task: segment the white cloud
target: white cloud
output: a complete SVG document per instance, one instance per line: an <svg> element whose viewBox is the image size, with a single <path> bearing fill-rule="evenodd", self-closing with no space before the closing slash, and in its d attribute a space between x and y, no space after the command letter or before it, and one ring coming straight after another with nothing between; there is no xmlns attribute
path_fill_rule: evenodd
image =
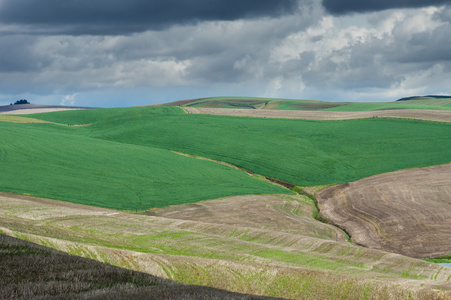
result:
<svg viewBox="0 0 451 300"><path fill-rule="evenodd" d="M430 7L421 9L393 10L359 15L359 22L352 22L353 16L344 16L340 17L326 16L317 25L287 36L279 46L272 49L270 61L284 70L282 77L278 77L278 90L282 86L294 90L297 84L303 98L314 95L323 99L352 99L356 101L358 97L375 99L393 100L392 96L404 96L428 91L433 93L435 89L440 89L440 84L445 85L451 78L450 70L446 67L451 59L451 52L442 51L447 48L443 43L444 39L439 37L443 36L446 28L451 31L451 26L435 16L445 9ZM361 21L362 16L366 18L366 22Z"/></svg>
<svg viewBox="0 0 451 300"><path fill-rule="evenodd" d="M64 95L63 99L61 100L60 105L64 105L73 106L75 105L75 99L78 94L79 93L73 93L75 94L68 95Z"/></svg>

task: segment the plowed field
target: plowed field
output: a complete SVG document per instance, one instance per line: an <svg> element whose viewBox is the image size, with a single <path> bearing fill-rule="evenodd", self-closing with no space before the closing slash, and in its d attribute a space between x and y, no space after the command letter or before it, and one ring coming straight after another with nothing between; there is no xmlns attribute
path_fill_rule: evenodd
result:
<svg viewBox="0 0 451 300"><path fill-rule="evenodd" d="M275 110L235 109L213 108L183 107L186 112L193 114L204 114L217 115L238 116L272 118L301 119L328 120L343 120L369 118L400 118L415 119L444 122L451 122L451 111L442 110L418 110L410 109L367 111L312 111L290 110Z"/></svg>
<svg viewBox="0 0 451 300"><path fill-rule="evenodd" d="M321 211L324 216L348 231L355 242L368 247L420 258L443 256L451 253L451 164L438 166L399 171L377 175L349 183L332 186L321 191L317 195Z"/></svg>

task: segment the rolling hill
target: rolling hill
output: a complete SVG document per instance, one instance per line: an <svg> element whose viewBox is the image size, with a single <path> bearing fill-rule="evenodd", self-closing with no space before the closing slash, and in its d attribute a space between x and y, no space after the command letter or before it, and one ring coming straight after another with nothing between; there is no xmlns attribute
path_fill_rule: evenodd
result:
<svg viewBox="0 0 451 300"><path fill-rule="evenodd" d="M294 110L317 111L363 111L386 110L413 109L440 110L451 110L451 97L447 96L426 96L422 97L416 96L401 99L396 101L388 102L335 102L312 100L278 99L270 98L246 97L215 97L195 99L172 102L163 105L170 106L190 107L203 108L218 108L241 109L276 110Z"/></svg>
<svg viewBox="0 0 451 300"><path fill-rule="evenodd" d="M184 109L173 105L187 105L194 109L217 104L244 108L248 111L271 111L271 107L305 106L307 102L284 102L280 99L206 99L177 102L166 106L73 110L16 116L0 115L0 193L0 210L0 233L31 241L70 253L187 284L203 285L241 293L295 299L313 298L330 299L371 299L375 298L450 299L451 269L395 253L417 256L413 253L372 245L379 237L369 238L367 245L358 235L370 222L356 213L349 213L348 218L359 218L360 224L347 226L327 213L340 207L334 204L331 210L323 208L325 192L332 191L329 202L334 203L345 196L348 207L354 198L346 195L371 195L388 214L396 209L389 200L400 196L401 176L391 176L409 169L445 165L431 168L431 189L417 188L401 187L420 196L399 198L399 216L403 216L410 204L401 201L419 201L425 208L430 197L447 197L446 182L440 186L438 171L451 161L451 125L448 121L447 99L413 99L381 104L344 104L328 103L328 108L317 101L310 102L319 114L352 113L349 120L316 120L226 116L186 113ZM434 228L446 228L446 218L431 217L430 229L416 231L420 236L433 235ZM417 120L386 116L382 112L402 111L392 107L404 107L406 112L417 111ZM362 183L378 181L380 176L393 185L386 197L373 183L368 186ZM374 226L397 226L397 221L403 223L402 217L395 217L387 225L384 219L370 219ZM373 117L355 119L355 110L372 110ZM361 206L359 213L370 214L379 206L370 204ZM434 110L445 113L433 122L423 120ZM447 244L440 243L440 252L428 252L431 256L447 254ZM318 203L328 218L339 225L327 224L318 209ZM414 223L420 215L412 213L408 219ZM440 199L434 202L434 209L440 212ZM438 215L427 208L425 214Z"/></svg>
<svg viewBox="0 0 451 300"><path fill-rule="evenodd" d="M296 120L253 118L185 114L182 109L173 107L143 107L139 108L91 110L85 111L68 111L28 116L42 120L64 124L91 124L90 126L71 128L71 132L80 137L128 145L176 151L225 162L265 176L303 186L342 183L381 173L402 169L447 163L451 161L451 124L410 120L381 119L383 118L339 121ZM25 126L22 124L10 124L10 126ZM57 126L37 124L34 126Z"/></svg>

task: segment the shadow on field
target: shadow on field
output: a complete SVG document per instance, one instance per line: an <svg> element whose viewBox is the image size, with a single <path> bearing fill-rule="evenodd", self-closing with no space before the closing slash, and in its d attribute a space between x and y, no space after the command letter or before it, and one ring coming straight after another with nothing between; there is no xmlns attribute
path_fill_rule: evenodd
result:
<svg viewBox="0 0 451 300"><path fill-rule="evenodd" d="M0 299L151 299L277 299L229 292L222 290L206 287L181 284L144 273L124 269L89 259L75 256L49 248L8 236L0 234Z"/></svg>

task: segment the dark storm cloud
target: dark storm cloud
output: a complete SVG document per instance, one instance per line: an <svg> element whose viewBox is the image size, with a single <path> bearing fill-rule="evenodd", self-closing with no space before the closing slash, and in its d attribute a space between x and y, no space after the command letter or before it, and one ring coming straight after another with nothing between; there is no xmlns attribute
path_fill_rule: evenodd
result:
<svg viewBox="0 0 451 300"><path fill-rule="evenodd" d="M0 22L6 24L33 26L38 26L41 31L59 33L82 34L112 34L145 31L149 29L163 29L176 24L182 24L216 20L235 20L244 18L277 17L295 12L298 6L298 0L285 0L281 1L267 0L227 0L139 0L42 0L38 1L32 0L2 0L0 4Z"/></svg>
<svg viewBox="0 0 451 300"><path fill-rule="evenodd" d="M335 15L339 15L351 13L357 13L377 11L389 9L400 8L416 8L423 7L440 5L451 4L451 0L369 0L365 1L359 0L323 0L323 5L328 12Z"/></svg>

